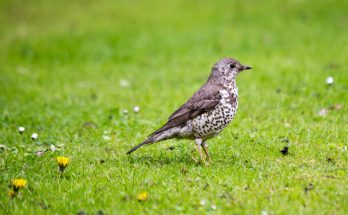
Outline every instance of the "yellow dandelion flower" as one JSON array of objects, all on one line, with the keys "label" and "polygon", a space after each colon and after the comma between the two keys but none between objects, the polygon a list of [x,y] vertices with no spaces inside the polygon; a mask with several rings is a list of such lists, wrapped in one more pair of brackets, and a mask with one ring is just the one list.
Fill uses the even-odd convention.
[{"label": "yellow dandelion flower", "polygon": [[62,156],[59,156],[55,159],[57,159],[57,161],[59,168],[60,172],[63,172],[68,165],[69,165],[70,159],[66,157]]},{"label": "yellow dandelion flower", "polygon": [[12,198],[15,196],[15,191],[11,190],[9,191],[8,192],[8,196]]},{"label": "yellow dandelion flower", "polygon": [[148,192],[143,192],[137,195],[137,200],[140,201],[146,201],[147,200],[149,195],[148,196]]},{"label": "yellow dandelion flower", "polygon": [[12,182],[12,186],[15,192],[16,192],[20,189],[24,187],[26,185],[27,181],[24,179],[18,178],[20,179],[14,179]]}]

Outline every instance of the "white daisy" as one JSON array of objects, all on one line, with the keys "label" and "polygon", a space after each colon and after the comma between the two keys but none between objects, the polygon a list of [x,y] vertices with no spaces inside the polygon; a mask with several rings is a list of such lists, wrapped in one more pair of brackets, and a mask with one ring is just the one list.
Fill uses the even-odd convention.
[{"label": "white daisy", "polygon": [[33,133],[31,136],[32,139],[34,140],[38,138],[38,134],[37,133]]}]

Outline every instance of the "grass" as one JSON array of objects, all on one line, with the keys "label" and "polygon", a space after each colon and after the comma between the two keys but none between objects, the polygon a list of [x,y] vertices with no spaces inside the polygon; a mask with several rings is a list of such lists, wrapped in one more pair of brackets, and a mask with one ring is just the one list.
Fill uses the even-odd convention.
[{"label": "grass", "polygon": [[[57,2],[38,0],[33,1],[5,0],[0,2],[0,123],[0,214],[98,214],[268,214],[344,214],[348,211],[347,120],[348,65],[348,5],[346,1],[200,1],[61,1]],[[197,164],[191,159],[195,145],[188,141],[168,141],[143,148],[128,157],[124,153],[165,122],[170,113],[182,104],[207,78],[213,63],[223,56],[232,56],[255,69],[240,75],[238,79],[240,102],[238,113],[233,123],[209,144],[214,163],[208,167]],[[9,185],[14,178],[25,178],[27,184],[14,199],[8,198]],[[59,174],[56,156],[68,156],[72,160],[63,174]],[[149,194],[148,201],[137,202],[137,195],[145,190]],[[335,81],[332,87],[326,85],[325,78],[331,75]],[[278,152],[289,143],[289,154],[285,156]],[[22,125],[27,129],[21,136],[16,129]],[[120,80],[127,80],[130,87],[120,87]],[[318,112],[325,108],[329,110],[326,116],[319,116]],[[136,104],[141,108],[138,114],[131,111]],[[31,140],[30,135],[35,132],[39,136],[37,140]],[[50,149],[40,157],[34,152]],[[51,144],[58,150],[51,151]]]}]

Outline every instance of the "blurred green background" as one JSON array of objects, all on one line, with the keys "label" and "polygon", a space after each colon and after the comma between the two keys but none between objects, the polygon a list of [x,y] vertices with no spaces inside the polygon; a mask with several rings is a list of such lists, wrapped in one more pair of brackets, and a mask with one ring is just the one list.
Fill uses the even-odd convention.
[{"label": "blurred green background", "polygon": [[[0,208],[3,214],[17,214],[50,213],[71,214],[81,212],[91,214],[141,213],[222,214],[344,214],[348,209],[347,148],[348,36],[348,2],[343,0],[329,1],[307,1],[303,0],[281,1],[270,0],[264,1],[85,1],[1,0],[0,5],[0,166]],[[124,153],[165,122],[167,117],[193,94],[207,79],[214,62],[226,56],[235,58],[254,69],[240,75],[238,80],[240,104],[237,116],[231,125],[218,137],[209,142],[214,164],[209,167],[197,165],[190,157],[195,146],[189,141],[169,141],[143,148],[130,157]],[[21,196],[11,199],[6,195],[11,179],[23,177],[29,182]],[[55,160],[57,154],[71,157],[71,163],[63,177],[59,177]],[[143,191],[149,192],[149,201],[138,203],[135,196]],[[289,155],[284,156],[279,152],[286,144],[290,144]],[[334,77],[334,85],[328,86],[325,81],[328,76]],[[19,125],[27,129],[23,135],[17,133]],[[40,137],[33,141],[29,137],[34,131]],[[140,106],[140,113],[133,113],[133,106]],[[50,150],[39,158],[35,152]],[[52,151],[52,145],[58,150]]]}]

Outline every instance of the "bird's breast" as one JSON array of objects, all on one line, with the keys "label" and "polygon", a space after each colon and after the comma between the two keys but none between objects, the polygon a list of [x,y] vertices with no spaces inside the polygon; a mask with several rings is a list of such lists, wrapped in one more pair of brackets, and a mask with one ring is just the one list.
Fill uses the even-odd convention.
[{"label": "bird's breast", "polygon": [[209,138],[214,136],[219,133],[231,122],[235,115],[237,110],[238,103],[238,99],[236,95],[231,94],[226,90],[221,90],[220,92],[221,98],[219,104],[211,110],[199,116],[192,120],[192,128],[195,134],[195,136],[203,138]]},{"label": "bird's breast", "polygon": [[225,106],[230,106],[230,104],[232,108],[237,108],[238,106],[238,90],[221,90],[220,93],[221,96],[220,103]]}]

